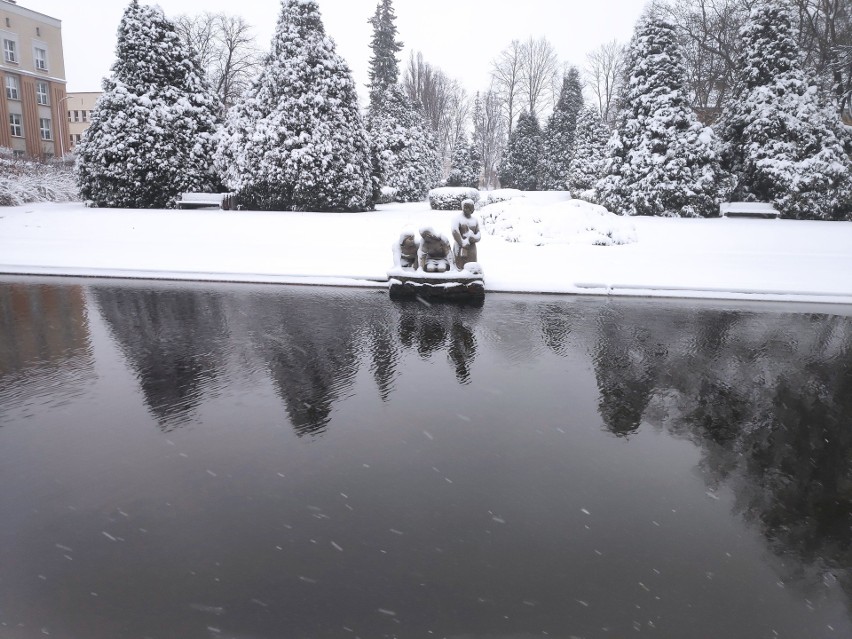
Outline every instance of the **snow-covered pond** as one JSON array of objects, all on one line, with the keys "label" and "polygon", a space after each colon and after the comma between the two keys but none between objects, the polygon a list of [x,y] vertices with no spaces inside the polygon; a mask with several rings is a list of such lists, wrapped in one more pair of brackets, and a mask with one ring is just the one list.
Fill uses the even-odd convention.
[{"label": "snow-covered pond", "polygon": [[852,582],[849,549],[852,440],[852,313],[848,307],[491,295],[480,308],[390,302],[385,292],[254,285],[159,283],[6,277],[0,283],[0,636],[16,639],[43,637],[253,637],[627,637],[852,637]]}]

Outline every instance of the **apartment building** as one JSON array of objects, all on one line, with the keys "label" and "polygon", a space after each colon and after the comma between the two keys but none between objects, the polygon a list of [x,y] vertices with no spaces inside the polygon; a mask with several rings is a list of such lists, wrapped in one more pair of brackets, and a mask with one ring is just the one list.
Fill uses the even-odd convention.
[{"label": "apartment building", "polygon": [[67,95],[67,116],[68,122],[67,126],[69,138],[69,148],[72,149],[80,142],[83,132],[88,128],[91,121],[91,115],[96,103],[102,92],[69,92]]},{"label": "apartment building", "polygon": [[69,148],[66,111],[66,85],[61,33],[61,21],[23,7],[13,0],[0,0],[0,102],[0,147],[11,148],[17,156],[45,158],[64,155]]}]

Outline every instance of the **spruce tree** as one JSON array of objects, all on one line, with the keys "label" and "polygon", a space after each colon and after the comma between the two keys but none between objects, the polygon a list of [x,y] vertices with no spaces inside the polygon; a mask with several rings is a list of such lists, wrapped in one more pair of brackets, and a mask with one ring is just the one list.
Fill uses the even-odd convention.
[{"label": "spruce tree", "polygon": [[728,179],[720,169],[716,140],[711,129],[701,125],[690,106],[685,84],[685,70],[675,28],[670,24],[652,15],[641,18],[629,47],[625,67],[630,73],[620,96],[617,129],[608,142],[606,176],[596,184],[599,202],[615,213],[633,215],[678,216],[712,216],[718,214],[718,203],[726,194]]},{"label": "spruce tree", "polygon": [[536,115],[523,111],[509,137],[506,153],[501,164],[500,177],[501,186],[505,188],[514,188],[527,191],[533,191],[538,189],[540,184],[541,130]]},{"label": "spruce tree", "polygon": [[399,72],[396,54],[404,46],[398,41],[392,0],[381,0],[372,19],[373,35],[371,42],[373,54],[370,60],[370,103],[367,118],[367,129],[373,160],[374,197],[382,185],[396,189],[395,199],[402,202],[423,200],[437,182],[439,169],[437,146],[434,135],[421,112],[398,83]]},{"label": "spruce tree", "polygon": [[370,110],[367,119],[367,130],[373,155],[376,160],[374,175],[380,186],[387,186],[396,189],[395,200],[402,202],[425,200],[429,190],[438,182],[438,153],[434,137],[419,110],[415,108],[401,86],[394,83],[380,93],[375,107]]},{"label": "spruce tree", "polygon": [[395,55],[403,49],[403,43],[397,40],[398,33],[395,24],[395,15],[392,4],[392,0],[380,0],[376,8],[375,14],[369,21],[373,28],[373,35],[371,41],[372,58],[370,58],[368,74],[371,92],[371,105],[374,99],[379,99],[383,91],[398,82],[399,75],[398,62]]},{"label": "spruce tree", "polygon": [[784,7],[762,2],[754,8],[740,34],[742,43],[740,58],[737,96],[726,105],[717,128],[724,143],[723,162],[738,180],[733,196],[737,200],[773,202],[784,217],[804,219],[849,219],[852,214],[852,163],[844,147],[845,134],[834,110],[820,101],[815,78],[808,78],[802,70],[800,51],[794,37],[790,14]]},{"label": "spruce tree", "polygon": [[583,106],[582,86],[578,69],[572,66],[564,77],[559,99],[543,133],[542,189],[559,190],[565,189],[574,143],[578,116]]},{"label": "spruce tree", "polygon": [[228,186],[237,192],[241,202],[249,208],[271,210],[358,211],[372,207],[371,159],[368,141],[359,110],[356,89],[346,62],[336,53],[334,42],[326,35],[316,0],[282,0],[281,11],[263,71],[229,115],[217,154],[217,163]]},{"label": "spruce tree", "polygon": [[103,84],[103,94],[93,110],[90,125],[77,149],[76,175],[81,195],[101,207],[146,208],[170,208],[181,192],[218,190],[219,183],[212,165],[219,107],[204,80],[196,57],[181,40],[175,28],[158,7],[140,6],[137,0],[132,0],[124,13],[119,26],[115,62]]},{"label": "spruce tree", "polygon": [[594,189],[595,184],[603,175],[607,142],[611,133],[602,120],[597,109],[592,107],[585,107],[580,113],[578,118],[574,143],[574,149],[569,167],[568,178],[565,185],[574,198],[594,198],[594,194],[589,192]]}]

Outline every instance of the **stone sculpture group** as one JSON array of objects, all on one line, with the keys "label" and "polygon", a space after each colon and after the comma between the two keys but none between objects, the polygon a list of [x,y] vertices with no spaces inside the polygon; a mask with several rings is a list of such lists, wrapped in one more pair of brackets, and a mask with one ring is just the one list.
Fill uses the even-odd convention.
[{"label": "stone sculpture group", "polygon": [[398,243],[394,245],[394,267],[406,270],[421,271],[428,273],[451,273],[455,271],[463,271],[481,273],[477,260],[477,244],[481,237],[479,221],[474,214],[474,202],[468,198],[462,202],[462,211],[452,222],[451,231],[454,242],[452,248],[448,238],[428,225],[419,230],[419,241],[413,231],[404,231],[400,236]]}]

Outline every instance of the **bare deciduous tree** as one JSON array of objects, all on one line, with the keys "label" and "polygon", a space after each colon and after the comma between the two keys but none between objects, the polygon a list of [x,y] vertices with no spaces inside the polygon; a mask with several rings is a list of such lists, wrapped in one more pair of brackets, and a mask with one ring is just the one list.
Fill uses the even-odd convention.
[{"label": "bare deciduous tree", "polygon": [[435,134],[442,163],[442,167],[446,175],[457,138],[467,128],[470,112],[470,102],[464,89],[457,81],[449,77],[440,69],[425,61],[421,52],[411,52],[404,72],[403,85],[409,98],[420,107],[428,123]]},{"label": "bare deciduous tree", "polygon": [[553,45],[545,38],[534,39],[530,37],[521,47],[521,61],[522,65],[521,84],[525,97],[527,110],[537,118],[541,119],[545,109],[552,105],[551,99],[552,95],[551,88],[553,84],[559,76],[560,70],[558,58]]},{"label": "bare deciduous tree", "polygon": [[587,55],[585,71],[587,84],[595,97],[600,115],[604,122],[611,124],[615,115],[615,105],[617,93],[622,80],[624,61],[624,46],[614,40],[602,45]]},{"label": "bare deciduous tree", "polygon": [[488,91],[478,97],[477,107],[474,111],[474,141],[478,146],[483,165],[483,180],[485,188],[495,188],[498,184],[498,171],[506,138],[502,99],[493,85]]},{"label": "bare deciduous tree", "polygon": [[522,90],[523,64],[523,47],[518,40],[513,40],[508,47],[501,52],[496,59],[492,61],[492,89],[501,96],[507,124],[506,129],[507,136],[511,131],[516,115],[520,111],[518,100]]},{"label": "bare deciduous tree", "polygon": [[196,52],[209,83],[225,109],[230,108],[249,85],[259,70],[261,58],[249,25],[242,17],[218,13],[205,12],[197,15],[181,15],[175,21],[176,27],[183,40]]}]

